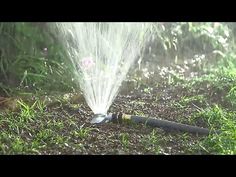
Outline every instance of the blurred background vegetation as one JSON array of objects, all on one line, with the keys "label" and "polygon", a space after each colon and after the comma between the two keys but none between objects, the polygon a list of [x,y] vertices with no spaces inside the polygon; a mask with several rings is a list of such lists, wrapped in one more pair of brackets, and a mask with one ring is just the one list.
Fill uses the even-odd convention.
[{"label": "blurred background vegetation", "polygon": [[[61,45],[58,41],[56,33],[51,30],[50,23],[0,23],[0,95],[11,95],[23,90],[28,92],[63,91],[72,91],[78,88],[77,84],[73,82],[73,75],[70,61],[65,54]],[[144,82],[146,77],[156,72],[161,73],[161,66],[166,66],[171,67],[172,65],[184,68],[183,64],[187,62],[192,62],[190,67],[198,65],[199,69],[208,62],[214,63],[226,54],[234,52],[234,38],[236,34],[236,27],[235,23],[220,23],[212,22],[206,23],[177,22],[173,23],[154,23],[153,35],[146,48],[142,56],[135,64],[131,70],[129,75],[135,86],[139,86],[141,81]],[[156,82],[159,80],[154,80],[151,82]]]},{"label": "blurred background vegetation", "polygon": [[55,32],[53,34],[46,23],[0,23],[0,94],[12,94],[20,90],[28,91],[57,90],[71,90],[73,83],[71,81],[72,76],[70,72],[70,63],[64,54],[63,49],[57,40]]}]

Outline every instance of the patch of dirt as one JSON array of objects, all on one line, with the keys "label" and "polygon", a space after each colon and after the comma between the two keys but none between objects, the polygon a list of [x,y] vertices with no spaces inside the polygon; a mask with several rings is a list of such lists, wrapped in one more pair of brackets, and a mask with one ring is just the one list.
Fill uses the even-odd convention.
[{"label": "patch of dirt", "polygon": [[[188,141],[183,141],[181,137],[184,133],[178,132],[167,132],[161,129],[148,127],[144,125],[122,124],[107,123],[100,125],[91,125],[90,122],[93,114],[89,107],[85,103],[81,104],[79,109],[75,109],[69,106],[65,106],[49,110],[49,111],[58,112],[61,117],[65,117],[65,113],[73,116],[73,120],[78,127],[83,125],[84,128],[93,128],[85,139],[71,138],[71,148],[64,149],[62,153],[68,154],[186,154],[192,145],[196,144],[202,137],[192,134],[188,134]],[[170,107],[170,101],[174,99],[178,99],[185,93],[177,93],[170,89],[166,89],[164,90],[154,90],[150,93],[144,93],[143,91],[137,92],[131,92],[125,95],[123,94],[118,95],[109,110],[109,112],[121,112],[133,115],[144,115],[150,117],[156,117],[173,121],[190,123],[185,121],[195,108],[178,109],[176,108]],[[157,145],[151,143],[148,148],[144,142],[145,138],[151,135],[154,129],[156,131]],[[128,141],[127,145],[122,144],[122,141],[120,135],[124,133],[128,135]],[[73,127],[66,127],[68,132],[73,130],[76,128],[72,126]],[[157,152],[156,148],[151,148],[152,146],[160,148]],[[76,146],[78,148],[72,148]]]},{"label": "patch of dirt", "polygon": [[[46,110],[50,116],[41,118],[28,125],[32,131],[32,136],[25,134],[21,135],[26,139],[30,139],[29,142],[34,140],[33,136],[44,129],[51,129],[47,122],[54,121],[64,123],[64,128],[57,130],[58,129],[53,130],[54,134],[54,138],[58,136],[67,140],[61,144],[55,144],[55,142],[50,142],[51,138],[48,138],[48,142],[46,142],[45,147],[40,150],[40,154],[196,154],[200,153],[191,149],[204,137],[198,135],[181,133],[179,132],[167,132],[161,129],[148,127],[144,125],[106,123],[101,125],[91,125],[90,123],[93,113],[82,98],[78,97],[78,99],[71,101],[71,104],[53,104],[46,109]],[[146,90],[141,88],[133,91],[121,92],[116,98],[108,111],[113,113],[120,112],[133,115],[143,115],[149,117],[154,117],[172,121],[195,125],[203,127],[207,127],[206,122],[198,121],[194,122],[189,121],[191,114],[197,111],[198,109],[196,105],[188,105],[182,108],[177,107],[172,105],[173,102],[177,102],[184,96],[194,96],[196,93],[190,91],[180,87],[162,84],[160,83],[158,87],[153,86],[152,90]],[[89,131],[80,136],[73,135],[73,132],[78,132],[83,129]],[[72,103],[79,104],[79,108],[74,108]],[[77,103],[75,102],[78,100],[82,100]]]}]

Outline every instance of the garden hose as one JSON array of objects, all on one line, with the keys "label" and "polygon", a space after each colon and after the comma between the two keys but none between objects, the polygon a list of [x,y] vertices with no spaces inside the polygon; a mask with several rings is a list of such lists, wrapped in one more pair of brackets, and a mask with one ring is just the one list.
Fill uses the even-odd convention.
[{"label": "garden hose", "polygon": [[120,113],[116,114],[108,114],[110,115],[98,114],[94,115],[94,116],[91,122],[93,124],[98,124],[106,122],[111,122],[118,123],[127,122],[142,123],[149,126],[161,128],[168,131],[173,130],[179,131],[192,133],[197,134],[205,135],[209,135],[210,131],[209,129],[195,126],[188,125],[160,119],[131,115]]}]

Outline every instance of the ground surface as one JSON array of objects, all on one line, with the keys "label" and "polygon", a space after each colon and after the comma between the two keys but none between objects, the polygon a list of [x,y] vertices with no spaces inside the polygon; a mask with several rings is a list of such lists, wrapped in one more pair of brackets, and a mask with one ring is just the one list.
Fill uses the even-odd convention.
[{"label": "ground surface", "polygon": [[[125,123],[121,124],[108,123],[100,125],[91,125],[90,121],[93,114],[81,95],[65,94],[57,94],[57,96],[49,99],[49,96],[39,97],[32,96],[24,98],[23,97],[9,98],[1,97],[0,102],[0,126],[1,130],[0,139],[0,154],[214,154],[215,152],[204,148],[201,144],[207,137],[194,134],[175,132],[167,132],[161,129],[148,127],[144,125],[137,125]],[[226,88],[216,88],[215,82],[206,80],[194,81],[194,77],[204,74],[196,71],[196,73],[187,71],[181,75],[172,73],[171,77],[163,77],[154,74],[149,78],[147,82],[138,83],[124,84],[123,87],[110,108],[108,112],[122,112],[127,114],[153,117],[194,125],[201,127],[209,128],[209,122],[201,116],[199,114],[202,110],[216,103],[221,103],[225,105],[221,98],[225,98]],[[46,100],[53,100],[49,104]],[[218,84],[222,83],[221,79]],[[161,70],[156,73],[161,73]]]},{"label": "ground surface", "polygon": [[[148,127],[144,125],[125,124],[119,124],[109,123],[101,125],[91,125],[90,121],[93,114],[81,96],[77,97],[67,98],[67,100],[60,100],[48,106],[44,105],[41,110],[39,102],[35,108],[21,106],[21,110],[15,111],[10,111],[8,114],[2,113],[0,125],[2,132],[0,137],[1,141],[0,153],[3,154],[95,154],[202,154],[207,153],[196,148],[199,141],[205,137],[179,132],[166,132],[161,129]],[[168,120],[206,127],[208,126],[203,121],[197,121],[191,122],[191,114],[199,108],[194,104],[189,103],[187,106],[178,107],[179,100],[186,94],[186,90],[181,87],[167,87],[163,86],[149,90],[140,88],[126,93],[119,94],[110,109],[109,112],[121,112],[134,115],[143,115],[151,117],[156,117]]]}]

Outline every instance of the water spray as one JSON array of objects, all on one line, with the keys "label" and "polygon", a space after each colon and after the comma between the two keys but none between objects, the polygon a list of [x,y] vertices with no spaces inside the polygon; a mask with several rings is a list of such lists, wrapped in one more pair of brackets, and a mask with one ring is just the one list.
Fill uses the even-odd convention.
[{"label": "water spray", "polygon": [[135,23],[129,22],[121,23],[115,22],[111,23],[95,22],[78,22],[74,23],[57,23],[57,27],[59,30],[59,36],[61,37],[61,41],[65,48],[73,66],[73,70],[75,77],[73,80],[79,84],[89,108],[90,107],[94,114],[106,114],[107,111],[117,95],[120,87],[125,79],[130,68],[141,55],[142,50],[152,34],[152,23]]},{"label": "water spray", "polygon": [[185,131],[193,133],[208,134],[210,130],[202,128],[158,119],[122,114],[123,113],[115,114],[107,114],[107,111],[117,95],[120,87],[128,72],[131,66],[140,55],[141,50],[145,45],[152,33],[152,23],[90,23],[57,23],[57,26],[60,32],[61,40],[65,48],[72,63],[75,76],[74,80],[78,82],[83,93],[87,103],[95,115],[90,123],[99,124],[107,122],[118,122],[131,121],[137,123],[145,123],[146,125],[168,129],[176,129],[181,131]]}]

